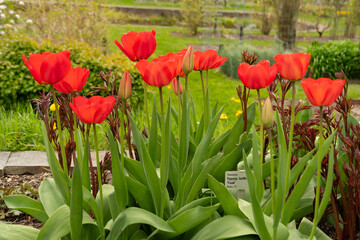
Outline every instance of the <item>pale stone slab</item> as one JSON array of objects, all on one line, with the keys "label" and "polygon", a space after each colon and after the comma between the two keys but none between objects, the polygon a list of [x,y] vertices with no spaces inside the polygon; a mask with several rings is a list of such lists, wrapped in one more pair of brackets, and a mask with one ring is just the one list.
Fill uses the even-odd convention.
[{"label": "pale stone slab", "polygon": [[[43,168],[49,169],[49,164],[48,164],[46,152],[38,151],[23,151],[21,152],[17,152],[9,153],[6,164],[2,168],[1,166],[2,160],[1,162],[1,157],[3,152],[0,152],[0,174],[7,175],[12,175],[17,174],[15,175],[28,174],[37,174],[45,171]],[[91,151],[91,159],[94,167],[96,165],[96,153]],[[102,161],[107,151],[99,151],[99,160]],[[70,166],[73,167],[73,162]],[[5,154],[3,154],[3,155],[5,159]],[[56,154],[57,157],[57,153]]]},{"label": "pale stone slab", "polygon": [[23,151],[21,152],[12,152],[12,153],[9,158],[5,167],[4,168],[4,174],[6,175],[17,174],[37,174],[42,172],[45,171],[39,167],[43,167],[48,168],[48,164],[46,154],[46,152],[36,151]]},{"label": "pale stone slab", "polygon": [[4,174],[4,170],[3,170],[11,154],[11,152],[0,152],[0,176],[3,176]]}]

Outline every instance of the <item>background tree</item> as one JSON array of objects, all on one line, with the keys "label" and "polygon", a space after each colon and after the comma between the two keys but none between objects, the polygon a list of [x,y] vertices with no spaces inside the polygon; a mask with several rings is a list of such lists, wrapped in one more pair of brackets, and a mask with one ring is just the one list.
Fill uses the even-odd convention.
[{"label": "background tree", "polygon": [[299,8],[300,4],[300,0],[272,0],[273,2],[275,13],[277,18],[278,32],[278,37],[280,41],[281,39],[282,44],[285,49],[289,49],[293,48],[295,44],[296,32],[296,25]]},{"label": "background tree", "polygon": [[196,35],[198,31],[198,29],[201,25],[203,21],[203,14],[202,12],[203,8],[202,1],[200,0],[182,0],[182,15],[184,22],[185,27],[190,31],[192,35]]},{"label": "background tree", "polygon": [[360,23],[360,14],[359,10],[360,6],[360,0],[350,0],[347,5],[346,17],[346,21],[344,33],[344,37],[354,38],[356,31],[356,29]]}]

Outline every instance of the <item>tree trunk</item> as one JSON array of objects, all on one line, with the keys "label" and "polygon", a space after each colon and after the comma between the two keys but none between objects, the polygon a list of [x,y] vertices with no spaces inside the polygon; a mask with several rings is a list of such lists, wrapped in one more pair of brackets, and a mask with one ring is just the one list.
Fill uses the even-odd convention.
[{"label": "tree trunk", "polygon": [[295,44],[296,32],[296,28],[297,16],[300,4],[300,0],[274,0],[274,5],[278,9],[276,10],[278,29],[278,37],[282,42],[284,48],[289,49],[293,48]]}]

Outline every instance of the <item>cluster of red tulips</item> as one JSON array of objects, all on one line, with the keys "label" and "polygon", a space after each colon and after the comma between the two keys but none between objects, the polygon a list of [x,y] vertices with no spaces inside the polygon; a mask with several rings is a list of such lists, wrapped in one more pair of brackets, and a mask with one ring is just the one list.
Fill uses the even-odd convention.
[{"label": "cluster of red tulips", "polygon": [[[209,49],[204,52],[196,51],[194,53],[191,46],[176,53],[172,53],[156,58],[151,61],[145,60],[153,54],[156,48],[155,31],[149,32],[146,31],[137,33],[132,31],[122,35],[121,42],[115,40],[116,44],[125,55],[132,61],[137,61],[136,66],[145,82],[150,86],[161,87],[168,85],[178,76],[184,77],[185,74],[183,70],[185,65],[191,63],[191,56],[193,59],[191,65],[185,70],[188,74],[191,70],[200,71],[217,68],[227,60],[218,55],[216,51]],[[30,54],[29,59],[23,56],[23,60],[35,80],[40,84],[51,84],[58,91],[64,93],[78,92],[82,90],[89,76],[89,70],[84,68],[76,67],[71,67],[70,56],[70,51],[63,51],[65,52],[52,53]],[[276,65],[270,66],[269,61],[265,60],[259,62],[255,65],[250,65],[247,63],[241,63],[238,68],[238,74],[240,79],[248,89],[258,89],[265,88],[273,82],[278,73],[285,79],[292,81],[300,80],[304,78],[310,59],[310,54],[304,53],[296,53],[294,54],[280,54],[275,56]],[[309,78],[302,81],[302,86],[311,104],[317,106],[328,106],[332,104],[340,94],[345,81],[340,79],[333,80],[326,78],[321,78],[316,80]],[[108,116],[115,101],[113,97],[104,98],[98,97],[87,99],[78,96],[73,99],[74,103],[70,105],[81,120],[85,123],[101,123]],[[178,93],[176,79],[173,85],[174,93]],[[131,83],[127,84],[131,89]],[[182,88],[179,82],[181,92]],[[185,55],[187,59],[184,60]]]}]

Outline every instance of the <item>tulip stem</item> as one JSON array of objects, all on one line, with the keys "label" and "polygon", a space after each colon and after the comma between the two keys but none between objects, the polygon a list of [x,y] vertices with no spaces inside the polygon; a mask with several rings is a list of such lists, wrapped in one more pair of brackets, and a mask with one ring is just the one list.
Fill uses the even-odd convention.
[{"label": "tulip stem", "polygon": [[318,211],[320,199],[321,177],[321,168],[322,164],[321,151],[322,142],[323,128],[322,124],[323,120],[323,106],[320,106],[320,113],[319,132],[319,140],[318,155],[317,174],[317,184],[316,191],[315,204],[314,215],[313,226],[311,234],[309,238],[310,240],[314,237],[317,225],[317,224],[319,221],[319,219],[317,218],[322,217],[318,215],[319,213]]},{"label": "tulip stem", "polygon": [[206,89],[208,89],[208,68],[206,71]]},{"label": "tulip stem", "polygon": [[181,100],[180,83],[180,79],[178,75],[177,78],[177,87],[178,103],[178,108],[179,106],[178,114],[178,124],[179,134],[179,138],[180,140],[181,130],[181,110],[182,104]]},{"label": "tulip stem", "polygon": [[143,83],[144,93],[144,100],[146,120],[147,122],[148,128],[150,128],[149,112],[148,109],[148,98],[147,89],[147,85],[144,81]]},{"label": "tulip stem", "polygon": [[294,126],[295,116],[295,82],[292,82],[292,98],[291,105],[292,103],[291,110],[291,119],[289,136],[288,153],[287,165],[286,170],[285,189],[285,196],[289,195],[288,194],[289,187],[288,184],[290,172],[291,164],[292,149],[293,139]]},{"label": "tulip stem", "polygon": [[259,105],[260,115],[259,113],[260,119],[259,117],[260,121],[260,171],[261,169],[260,173],[262,173],[262,169],[263,159],[264,158],[263,153],[263,149],[264,145],[263,143],[264,137],[263,128],[262,111],[262,107],[260,93],[260,89],[257,89],[257,90]]},{"label": "tulip stem", "polygon": [[205,90],[203,76],[202,70],[200,70],[200,75],[202,87],[203,96],[204,102],[204,107],[205,105]]},{"label": "tulip stem", "polygon": [[59,106],[57,102],[55,89],[54,88],[52,84],[51,89],[51,91],[52,93],[55,106],[56,115],[57,121],[57,127],[59,135],[59,139],[61,151],[61,155],[62,159],[61,160],[63,165],[63,169],[66,174],[68,175],[68,172],[67,163],[65,149],[63,139],[61,123],[59,111]]},{"label": "tulip stem", "polygon": [[101,239],[105,239],[104,231],[103,218],[103,196],[102,185],[101,174],[99,158],[98,144],[96,130],[96,126],[94,122],[93,124],[94,138],[96,154],[97,171],[98,185],[98,190],[100,194],[100,217],[99,222],[101,234]]},{"label": "tulip stem", "polygon": [[188,88],[188,74],[185,74],[185,89],[187,97],[188,98],[189,97]]},{"label": "tulip stem", "polygon": [[[166,171],[165,167],[164,166],[168,165],[165,163],[166,159],[165,160],[166,155],[165,136],[164,109],[163,98],[162,87],[159,87],[159,92],[161,111],[161,129],[162,133],[161,144],[161,156],[160,171]],[[161,200],[160,213],[160,217],[162,217],[163,216],[165,200],[165,199],[166,179],[163,174],[164,173],[160,173],[161,177],[161,189],[162,193]]]},{"label": "tulip stem", "polygon": [[[270,159],[271,171],[271,192],[272,198],[271,196],[272,202],[272,210],[273,218],[275,219],[274,214],[275,216],[275,205],[276,201],[275,196],[275,169],[274,165],[273,148],[272,129],[270,128],[268,128],[268,132],[270,148],[270,155],[271,161]],[[276,239],[277,227],[277,225],[274,221],[273,226],[273,239],[277,240]]]}]

